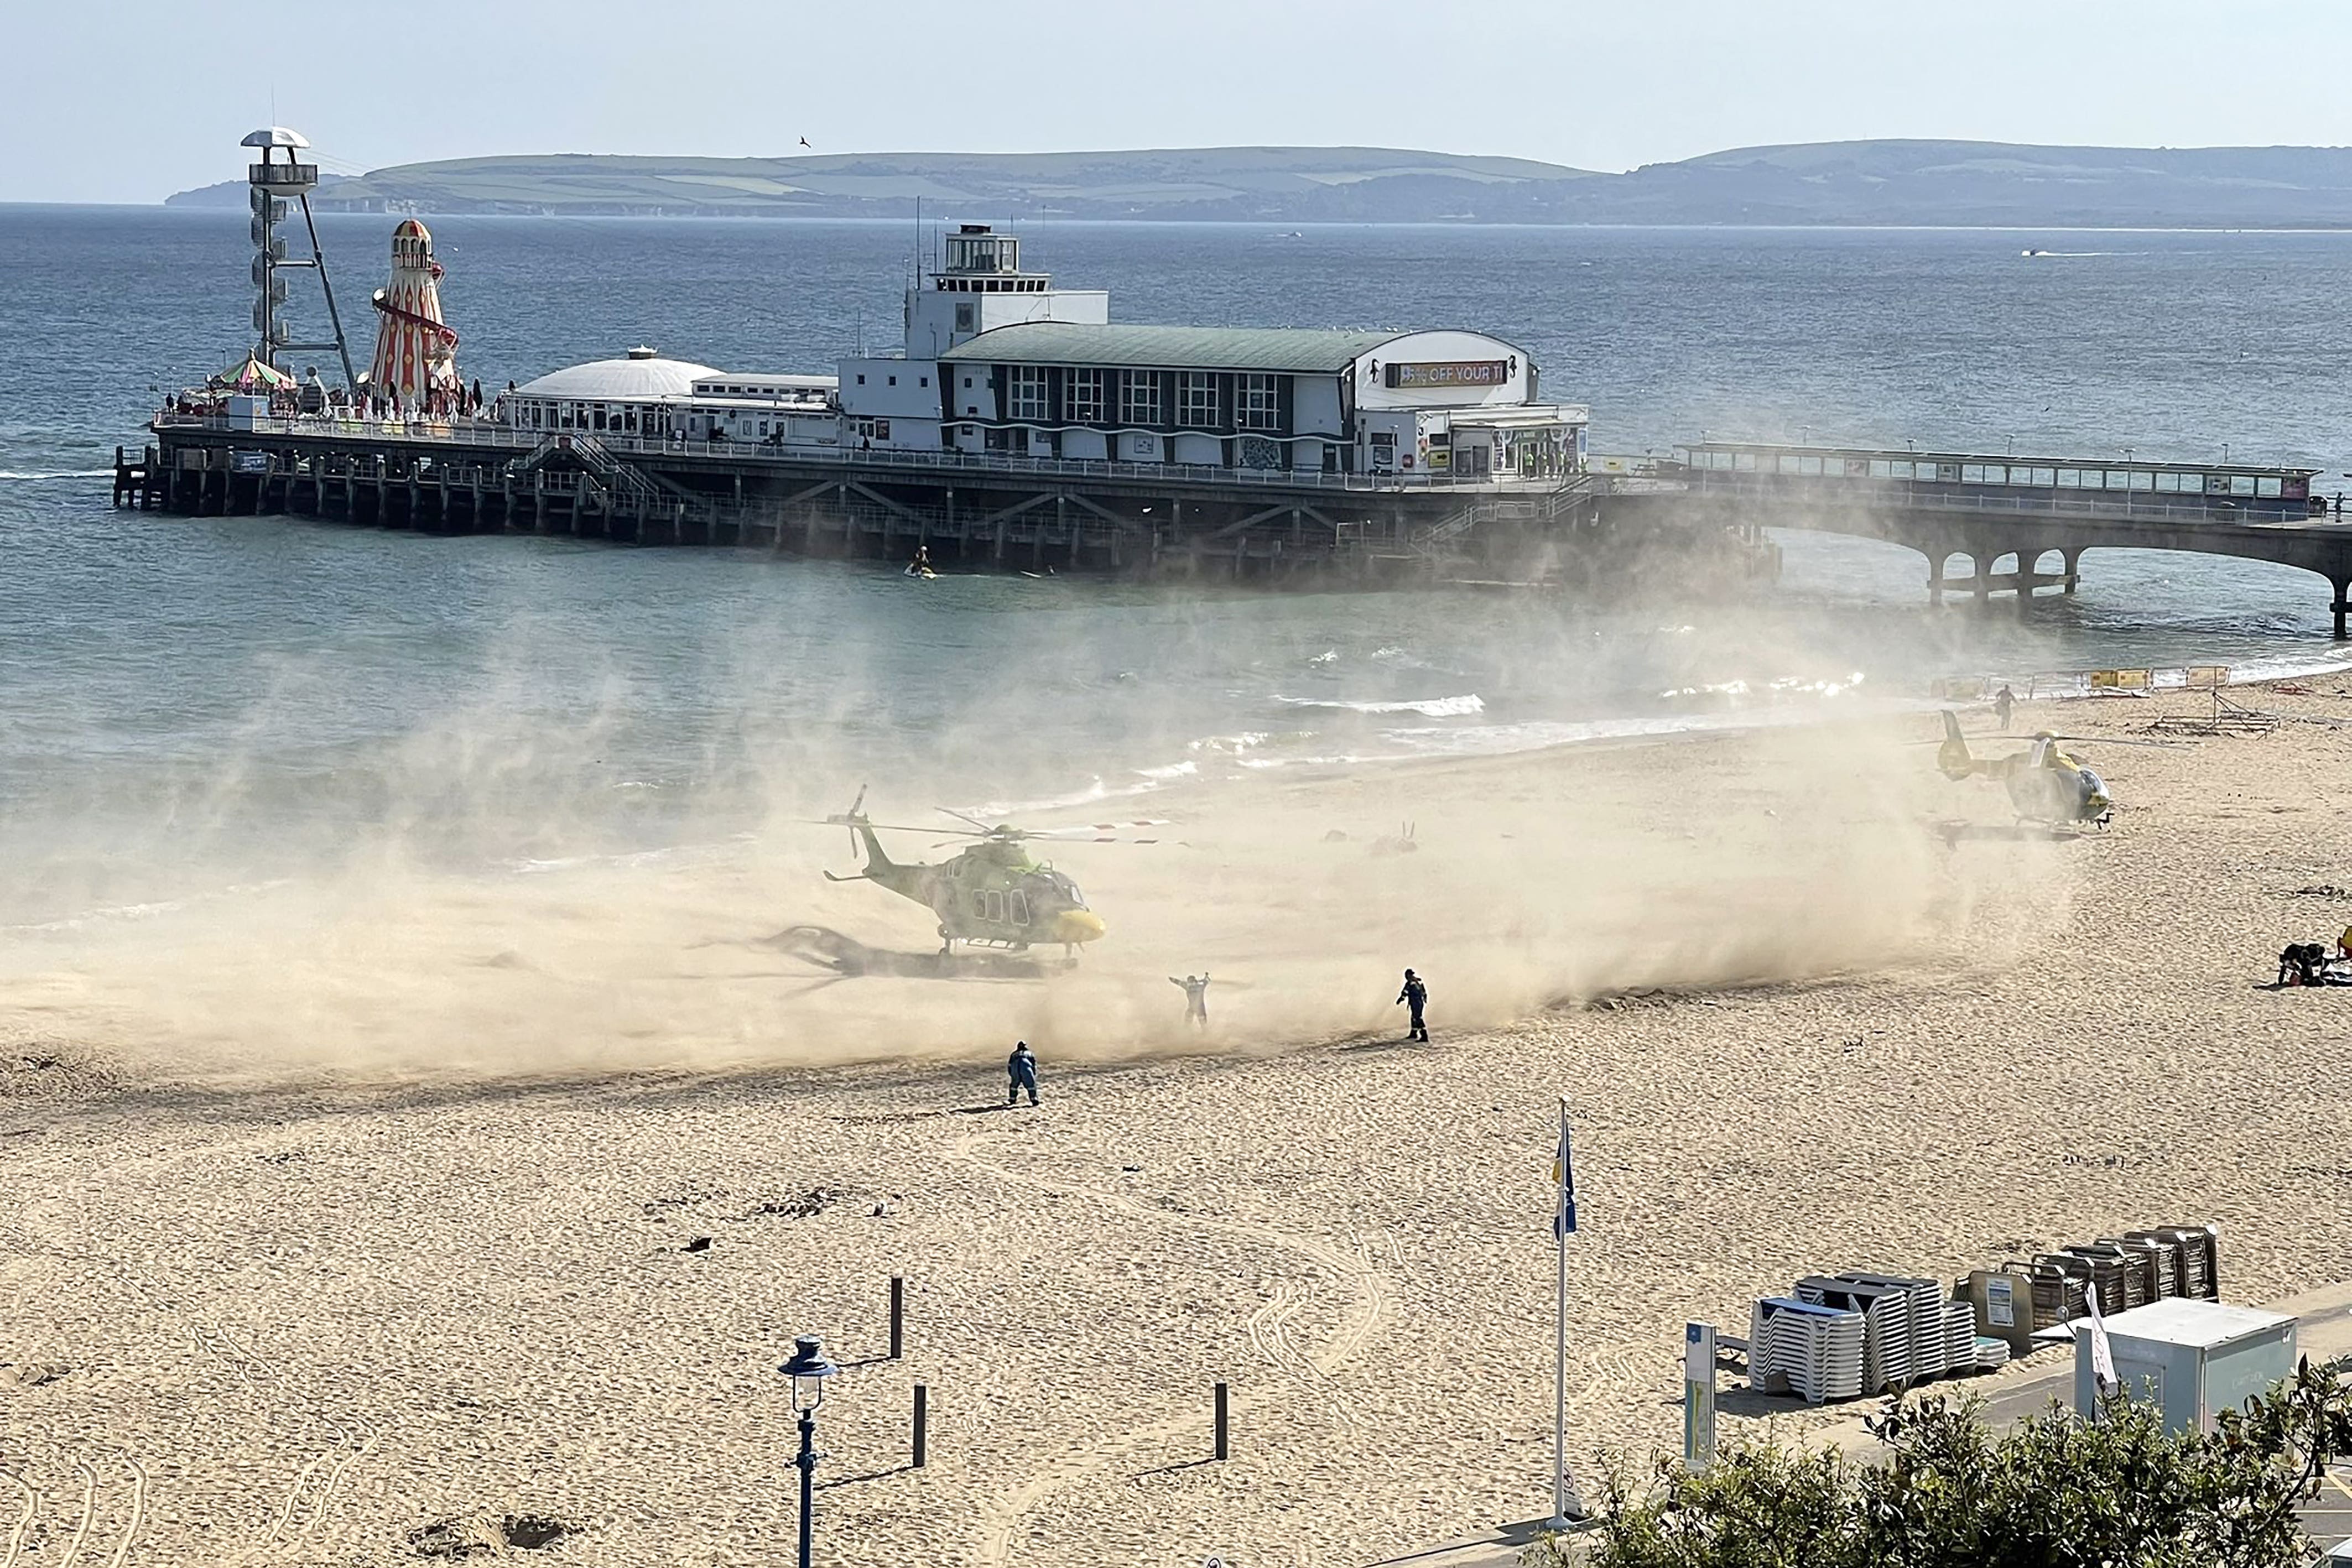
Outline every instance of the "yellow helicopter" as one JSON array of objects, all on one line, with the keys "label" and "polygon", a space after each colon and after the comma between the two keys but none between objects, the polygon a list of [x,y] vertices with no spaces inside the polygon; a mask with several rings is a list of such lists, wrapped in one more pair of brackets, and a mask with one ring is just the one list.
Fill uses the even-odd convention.
[{"label": "yellow helicopter", "polygon": [[1946,735],[1937,750],[1937,768],[1956,782],[1974,776],[1996,779],[2003,782],[2019,820],[2055,825],[2087,823],[2103,827],[2113,814],[2114,798],[2101,775],[2063,750],[2061,741],[2092,739],[2106,745],[2160,745],[2165,743],[2040,733],[2029,738],[2028,749],[2000,758],[1979,758],[1971,752],[1955,713],[1943,713]]},{"label": "yellow helicopter", "polygon": [[[1026,830],[1005,824],[990,825],[957,810],[939,810],[972,825],[971,829],[948,830],[873,823],[863,812],[864,789],[848,811],[824,819],[825,824],[846,827],[866,859],[861,872],[846,877],[824,872],[829,882],[871,881],[934,912],[944,956],[952,955],[958,943],[1024,952],[1034,945],[1060,944],[1073,958],[1077,947],[1103,937],[1108,927],[1069,876],[1034,858],[1025,846],[1037,841],[1156,843],[1159,840],[1120,838],[1116,830],[1165,825],[1157,819],[1054,830]],[[954,857],[937,864],[893,861],[878,841],[878,831],[947,832],[950,839],[975,840]]]}]

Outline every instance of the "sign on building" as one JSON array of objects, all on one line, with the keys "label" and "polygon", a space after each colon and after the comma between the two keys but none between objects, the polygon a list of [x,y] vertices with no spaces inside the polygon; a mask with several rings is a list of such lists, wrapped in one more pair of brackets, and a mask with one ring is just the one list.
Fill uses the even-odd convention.
[{"label": "sign on building", "polygon": [[1445,390],[1507,385],[1510,379],[1510,366],[1507,361],[1453,361],[1389,362],[1385,367],[1385,384],[1392,390]]}]

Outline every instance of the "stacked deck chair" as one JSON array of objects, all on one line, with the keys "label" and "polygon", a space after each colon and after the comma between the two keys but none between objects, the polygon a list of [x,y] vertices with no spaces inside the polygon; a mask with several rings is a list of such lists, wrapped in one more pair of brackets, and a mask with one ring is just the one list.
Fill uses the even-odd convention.
[{"label": "stacked deck chair", "polygon": [[1764,1392],[1795,1393],[1814,1405],[1860,1396],[1864,1388],[1865,1323],[1862,1314],[1786,1298],[1768,1298],[1754,1302],[1750,1322],[1749,1378],[1751,1386]]}]

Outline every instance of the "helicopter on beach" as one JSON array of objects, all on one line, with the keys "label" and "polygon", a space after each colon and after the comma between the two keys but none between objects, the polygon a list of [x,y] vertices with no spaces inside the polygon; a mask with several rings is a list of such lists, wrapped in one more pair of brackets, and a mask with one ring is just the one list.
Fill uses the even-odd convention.
[{"label": "helicopter on beach", "polygon": [[[1034,857],[1026,846],[1039,841],[1153,843],[1158,840],[1119,838],[1116,830],[1163,825],[1157,819],[1038,831],[987,822],[945,807],[939,810],[972,826],[949,830],[874,823],[863,812],[864,789],[848,811],[824,819],[824,824],[846,827],[866,861],[860,872],[845,877],[825,871],[826,880],[838,883],[866,880],[934,912],[944,956],[953,955],[956,944],[1024,951],[1034,946],[1058,944],[1074,958],[1077,947],[1103,937],[1108,928],[1070,877]],[[945,832],[950,840],[973,840],[954,857],[939,863],[895,862],[879,842],[878,831]]]},{"label": "helicopter on beach", "polygon": [[2113,814],[2114,798],[2101,775],[2065,751],[2060,742],[2088,739],[2113,745],[2159,745],[2164,743],[2094,737],[2063,736],[2044,731],[2028,738],[2028,749],[2000,758],[1979,758],[1972,753],[1954,712],[1942,714],[1946,732],[1937,754],[1937,768],[1955,782],[1979,776],[2002,781],[2019,820],[2054,825],[2088,823],[2103,827]]}]

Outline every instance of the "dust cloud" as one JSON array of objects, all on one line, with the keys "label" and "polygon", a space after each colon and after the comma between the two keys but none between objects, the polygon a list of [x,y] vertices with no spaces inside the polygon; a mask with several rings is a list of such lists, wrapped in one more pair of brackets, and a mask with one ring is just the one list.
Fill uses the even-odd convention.
[{"label": "dust cloud", "polygon": [[[85,1052],[136,1077],[212,1082],[499,1077],[997,1056],[1021,1037],[1060,1061],[1204,1050],[1249,1052],[1403,1027],[1393,999],[1407,964],[1427,977],[1437,1030],[1497,1025],[1558,1001],[1640,988],[1783,981],[2015,946],[2063,915],[2063,887],[2026,845],[1953,849],[1927,828],[1964,807],[1890,717],[1425,762],[1222,768],[1215,758],[1142,797],[1020,816],[1032,827],[1146,815],[1168,820],[1155,846],[1077,843],[1040,849],[1082,885],[1109,932],[1066,968],[1058,949],[933,968],[934,916],[868,883],[824,881],[857,869],[846,833],[809,821],[843,809],[873,768],[856,735],[877,694],[845,686],[822,724],[755,722],[781,680],[771,662],[730,652],[699,671],[701,726],[672,747],[676,768],[727,788],[667,792],[656,833],[642,819],[662,786],[609,760],[635,694],[589,671],[593,712],[551,712],[526,675],[548,653],[535,645],[357,765],[342,753],[313,758],[290,794],[284,770],[226,756],[171,805],[172,831],[143,820],[125,841],[175,856],[177,883],[212,891],[97,917],[0,905],[0,969],[10,1033]],[[950,824],[929,803],[976,799],[960,746],[940,737],[953,769],[907,762],[870,779],[876,820]],[[92,883],[65,846],[16,880],[18,893]],[[1188,1028],[1175,975],[1210,973],[1208,1030]],[[1018,697],[1004,696],[967,722],[1018,735]],[[898,834],[893,852],[934,861],[954,851]],[[330,693],[277,698],[314,715]],[[278,818],[258,835],[223,825]]]}]

